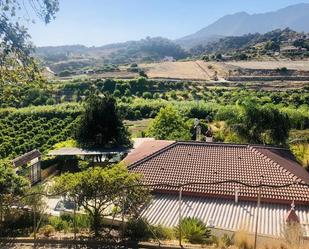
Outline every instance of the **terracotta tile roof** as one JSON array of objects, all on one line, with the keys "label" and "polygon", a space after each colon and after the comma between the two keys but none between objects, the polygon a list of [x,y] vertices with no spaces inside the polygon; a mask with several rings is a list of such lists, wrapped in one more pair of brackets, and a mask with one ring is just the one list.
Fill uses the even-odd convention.
[{"label": "terracotta tile roof", "polygon": [[123,161],[126,165],[130,165],[158,151],[175,142],[176,141],[162,140],[156,140],[152,138],[138,138],[140,139],[136,139],[134,143],[134,147],[129,153],[123,160]]},{"label": "terracotta tile roof", "polygon": [[[237,180],[252,185],[259,185],[262,176],[262,184],[273,185],[282,185],[297,182],[308,183],[308,173],[288,155],[288,151],[282,149],[258,146],[214,143],[184,142],[175,142],[140,160],[130,166],[129,169],[134,172],[138,172],[143,174],[145,183],[150,184],[171,184],[175,185],[191,182],[208,182],[230,180]],[[239,188],[239,199],[250,200],[256,200],[258,192],[258,188],[252,188],[234,183],[226,183],[215,185],[193,185],[184,187],[183,192],[185,194],[201,196],[217,196],[229,198],[234,198],[235,190]],[[309,188],[305,186],[297,185],[283,188],[275,188],[263,187],[262,192],[262,200],[280,203],[291,203],[294,199],[296,203],[309,204]],[[170,192],[177,191],[177,188],[162,186],[153,189],[159,192]]]}]

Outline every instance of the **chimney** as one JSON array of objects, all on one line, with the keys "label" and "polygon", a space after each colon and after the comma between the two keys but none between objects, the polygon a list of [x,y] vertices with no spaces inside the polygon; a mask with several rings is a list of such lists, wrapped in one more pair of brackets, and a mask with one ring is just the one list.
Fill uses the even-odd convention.
[{"label": "chimney", "polygon": [[205,135],[206,141],[207,142],[211,142],[209,143],[213,142],[213,136],[211,128],[208,128],[208,129]]}]

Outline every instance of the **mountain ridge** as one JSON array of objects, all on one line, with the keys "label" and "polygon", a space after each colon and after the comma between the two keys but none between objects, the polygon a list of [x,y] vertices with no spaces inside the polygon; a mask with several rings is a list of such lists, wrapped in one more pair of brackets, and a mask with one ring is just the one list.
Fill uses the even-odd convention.
[{"label": "mountain ridge", "polygon": [[218,20],[194,33],[175,40],[176,43],[184,47],[189,48],[200,44],[204,44],[226,36],[239,36],[251,33],[265,33],[272,30],[289,28],[299,32],[309,32],[309,26],[305,24],[309,23],[309,3],[301,3],[299,4],[291,5],[280,9],[276,11],[262,13],[250,14],[244,11],[226,15],[218,19]]}]

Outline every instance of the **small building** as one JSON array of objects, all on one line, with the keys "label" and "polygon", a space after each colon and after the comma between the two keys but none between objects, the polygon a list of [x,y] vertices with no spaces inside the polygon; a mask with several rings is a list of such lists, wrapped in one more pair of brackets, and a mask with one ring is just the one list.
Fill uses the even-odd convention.
[{"label": "small building", "polygon": [[[217,230],[230,231],[245,230],[250,233],[254,233],[256,224],[256,216],[259,211],[258,235],[282,237],[285,226],[290,219],[298,220],[304,230],[304,236],[309,236],[309,173],[298,163],[288,149],[257,145],[232,144],[204,142],[182,142],[146,140],[140,143],[135,148],[124,160],[131,172],[140,173],[143,177],[143,183],[152,185],[153,199],[150,205],[141,211],[141,215],[154,225],[161,225],[174,228],[178,223],[180,217],[195,217]],[[257,206],[257,199],[261,200],[261,206]],[[266,185],[258,188],[259,183]],[[183,185],[180,193],[179,185]],[[293,209],[290,208],[293,202]],[[181,200],[179,205],[179,195]]]},{"label": "small building", "polygon": [[233,56],[224,54],[222,56],[222,60],[227,61],[233,60]]},{"label": "small building", "polygon": [[40,151],[35,149],[16,158],[12,161],[13,166],[18,174],[22,175],[29,178],[31,184],[35,184],[41,180],[41,168],[40,159],[41,155]]},{"label": "small building", "polygon": [[280,47],[280,52],[283,53],[292,53],[300,51],[298,50],[300,49],[294,46],[286,46],[281,48]]},{"label": "small building", "polygon": [[170,56],[166,56],[161,60],[164,62],[174,62],[177,61],[173,58],[175,57]]}]

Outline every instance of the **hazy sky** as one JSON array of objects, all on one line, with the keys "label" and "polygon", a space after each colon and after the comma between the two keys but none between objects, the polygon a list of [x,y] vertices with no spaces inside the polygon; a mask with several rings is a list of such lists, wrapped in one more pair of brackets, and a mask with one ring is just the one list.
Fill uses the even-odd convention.
[{"label": "hazy sky", "polygon": [[30,33],[33,41],[37,46],[48,45],[81,44],[90,46],[95,45],[99,45],[130,40],[136,40],[150,36],[160,36],[172,39],[178,38],[193,33],[215,21],[219,18],[227,14],[231,14],[241,11],[245,11],[251,14],[273,11],[286,6],[303,2],[309,3],[309,0],[214,0],[60,0],[60,10],[57,14],[56,20],[47,25],[37,22],[28,29]]}]

